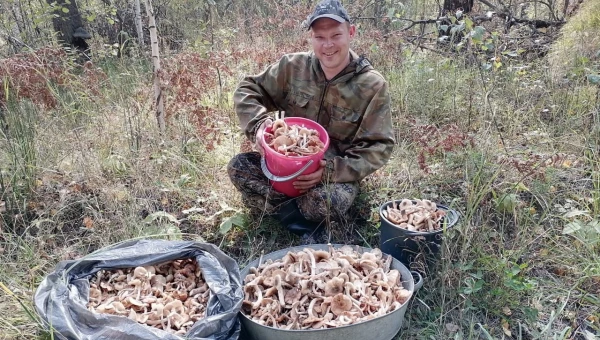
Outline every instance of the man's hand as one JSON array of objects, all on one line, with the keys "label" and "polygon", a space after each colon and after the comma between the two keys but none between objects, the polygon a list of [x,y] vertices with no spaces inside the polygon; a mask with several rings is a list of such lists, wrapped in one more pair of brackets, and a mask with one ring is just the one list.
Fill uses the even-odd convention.
[{"label": "man's hand", "polygon": [[293,186],[302,193],[304,193],[315,186],[321,181],[324,170],[326,164],[326,160],[320,160],[320,167],[314,172],[310,174],[298,176],[295,182],[293,182]]},{"label": "man's hand", "polygon": [[273,121],[269,118],[267,118],[259,127],[257,130],[256,134],[256,138],[254,146],[261,156],[264,156],[264,150],[262,145],[261,142],[263,139],[263,137],[265,130],[273,124]]}]

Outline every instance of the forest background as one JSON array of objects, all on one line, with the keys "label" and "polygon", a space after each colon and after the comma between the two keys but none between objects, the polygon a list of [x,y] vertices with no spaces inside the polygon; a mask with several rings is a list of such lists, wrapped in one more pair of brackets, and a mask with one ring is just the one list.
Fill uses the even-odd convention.
[{"label": "forest background", "polygon": [[[379,245],[379,205],[393,198],[425,198],[448,205],[460,213],[460,224],[448,232],[438,266],[413,265],[425,275],[425,284],[410,304],[399,339],[598,339],[600,328],[600,0],[348,0],[344,3],[359,30],[352,49],[367,56],[390,84],[397,145],[389,164],[362,182],[360,195],[347,221],[329,230],[336,241],[374,247]],[[308,35],[301,25],[316,3],[309,0],[152,0],[152,9],[142,0],[5,0],[0,3],[0,263],[0,339],[48,338],[32,308],[32,297],[41,280],[60,260],[74,259],[111,244],[138,237],[199,240],[214,243],[244,266],[262,253],[298,244],[299,240],[265,216],[250,216],[224,170],[231,156],[250,147],[241,135],[231,96],[242,76],[258,72],[285,53],[309,50]],[[150,18],[156,21],[158,49],[151,57]],[[160,89],[163,111],[154,99]],[[159,72],[152,60],[161,62]]]}]

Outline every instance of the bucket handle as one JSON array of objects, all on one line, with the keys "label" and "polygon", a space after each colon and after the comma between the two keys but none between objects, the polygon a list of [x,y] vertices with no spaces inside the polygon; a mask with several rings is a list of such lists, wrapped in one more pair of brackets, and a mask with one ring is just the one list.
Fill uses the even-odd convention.
[{"label": "bucket handle", "polygon": [[423,285],[424,281],[420,273],[416,271],[410,271],[410,272],[413,277],[413,279],[417,278],[419,280],[415,280],[414,287],[414,293],[416,293]]},{"label": "bucket handle", "polygon": [[306,165],[305,165],[299,170],[295,173],[287,176],[277,176],[273,174],[268,170],[265,159],[264,157],[261,157],[261,168],[265,176],[270,180],[276,182],[283,182],[291,180],[299,176],[311,165],[312,165],[313,161],[312,159],[308,161]]},{"label": "bucket handle", "polygon": [[457,211],[449,208],[446,209],[447,219],[447,228],[454,226],[457,222],[459,218],[459,215]]}]

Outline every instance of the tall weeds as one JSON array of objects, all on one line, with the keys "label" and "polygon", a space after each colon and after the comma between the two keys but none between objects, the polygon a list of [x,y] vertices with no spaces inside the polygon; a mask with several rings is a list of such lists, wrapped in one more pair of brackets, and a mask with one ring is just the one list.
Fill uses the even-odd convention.
[{"label": "tall weeds", "polygon": [[0,152],[5,158],[0,169],[0,198],[6,202],[6,210],[11,211],[25,211],[28,200],[35,186],[36,176],[38,172],[36,150],[36,136],[38,109],[31,102],[16,102],[10,99],[4,108],[0,121]]}]

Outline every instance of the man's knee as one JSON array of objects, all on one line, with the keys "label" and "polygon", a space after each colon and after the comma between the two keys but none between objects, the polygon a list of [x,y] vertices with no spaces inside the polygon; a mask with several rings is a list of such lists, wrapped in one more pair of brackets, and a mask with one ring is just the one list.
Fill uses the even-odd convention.
[{"label": "man's knee", "polygon": [[316,221],[320,221],[324,220],[328,217],[335,219],[343,218],[353,203],[358,193],[359,188],[357,183],[335,183],[335,184],[319,187],[309,191],[306,195],[299,197],[297,200],[299,208],[305,217],[310,220]]},{"label": "man's knee", "polygon": [[259,165],[260,159],[260,155],[254,152],[247,153],[236,154],[229,162],[227,166],[227,171],[229,176],[234,184],[239,177],[248,177],[244,174],[250,174],[254,175],[254,168]]},{"label": "man's knee", "polygon": [[243,169],[242,165],[247,157],[247,155],[240,153],[241,154],[236,154],[229,162],[227,166],[227,170],[230,175],[241,169]]}]

